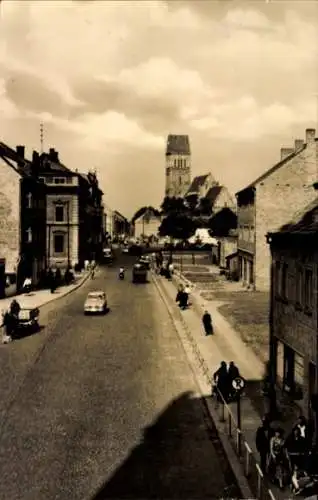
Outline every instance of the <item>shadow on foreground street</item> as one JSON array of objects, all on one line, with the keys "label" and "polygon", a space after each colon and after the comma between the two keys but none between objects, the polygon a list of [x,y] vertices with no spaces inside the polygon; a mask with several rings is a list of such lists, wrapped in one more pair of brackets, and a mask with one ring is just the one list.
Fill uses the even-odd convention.
[{"label": "shadow on foreground street", "polygon": [[241,494],[218,439],[214,425],[206,421],[204,402],[190,393],[185,393],[172,402],[151,426],[144,430],[143,439],[139,445],[133,449],[130,455],[100,490],[91,500],[111,499],[115,500],[132,499],[141,500],[153,498],[193,500],[198,499],[227,497],[240,498]]}]

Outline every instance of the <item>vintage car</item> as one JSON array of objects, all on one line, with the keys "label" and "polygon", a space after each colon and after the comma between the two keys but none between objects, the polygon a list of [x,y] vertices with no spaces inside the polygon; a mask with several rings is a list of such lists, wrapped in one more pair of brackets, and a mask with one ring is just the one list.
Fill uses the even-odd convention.
[{"label": "vintage car", "polygon": [[103,260],[107,263],[112,263],[114,260],[114,256],[113,252],[111,248],[104,248],[103,251]]},{"label": "vintage car", "polygon": [[101,291],[93,291],[88,293],[86,300],[84,304],[84,313],[85,315],[97,313],[104,314],[106,314],[107,310],[107,301],[105,292]]},{"label": "vintage car", "polygon": [[137,262],[138,263],[134,264],[132,272],[132,282],[134,283],[139,282],[146,283],[147,281],[147,268],[143,263]]},{"label": "vintage car", "polygon": [[18,319],[16,325],[12,334],[12,338],[20,338],[26,335],[38,332],[40,329],[39,322],[39,318],[40,312],[38,307],[31,308],[25,307],[21,307],[18,315]]},{"label": "vintage car", "polygon": [[142,255],[139,260],[139,263],[143,264],[146,268],[148,270],[150,269],[151,259],[149,255]]}]

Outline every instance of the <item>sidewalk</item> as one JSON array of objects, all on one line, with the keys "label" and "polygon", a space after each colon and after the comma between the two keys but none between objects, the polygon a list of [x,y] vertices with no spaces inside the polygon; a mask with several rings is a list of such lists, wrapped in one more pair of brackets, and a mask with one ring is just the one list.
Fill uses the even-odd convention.
[{"label": "sidewalk", "polygon": [[0,300],[0,312],[6,311],[10,306],[11,303],[14,298],[19,302],[21,308],[39,308],[49,303],[65,296],[71,293],[78,288],[87,280],[89,276],[89,272],[83,270],[83,272],[75,274],[75,282],[69,285],[65,285],[58,287],[53,295],[49,289],[37,290],[32,292],[28,294],[21,294],[10,297],[5,298]]},{"label": "sidewalk", "polygon": [[[221,361],[234,361],[239,368],[242,375],[247,381],[245,393],[241,399],[241,429],[245,440],[254,455],[258,460],[258,455],[255,445],[255,437],[256,431],[266,410],[264,406],[264,399],[261,393],[261,383],[264,373],[264,365],[250,348],[246,345],[238,334],[218,311],[216,305],[210,302],[206,302],[194,290],[190,297],[191,307],[181,313],[183,321],[189,330],[199,352],[203,371],[212,375],[219,366]],[[161,277],[153,276],[166,296],[169,302],[175,304],[176,286],[185,280],[179,275],[175,275],[172,282]],[[205,336],[201,320],[204,308],[210,311],[213,321],[215,334],[211,336]],[[281,491],[274,486],[269,485],[276,499],[284,499],[293,497],[288,489]],[[236,420],[236,405],[231,403],[230,408]],[[295,421],[293,417],[291,422],[287,424],[288,430]],[[175,306],[176,319],[180,309]]]}]

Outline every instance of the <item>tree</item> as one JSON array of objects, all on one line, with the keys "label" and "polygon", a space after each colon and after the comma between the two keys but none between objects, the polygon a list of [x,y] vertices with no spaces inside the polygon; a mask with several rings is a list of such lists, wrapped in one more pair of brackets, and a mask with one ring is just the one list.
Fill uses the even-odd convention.
[{"label": "tree", "polygon": [[202,197],[204,198],[201,198],[199,204],[198,209],[200,213],[200,215],[208,215],[208,216],[212,214],[212,203],[210,199],[206,197]]},{"label": "tree", "polygon": [[209,223],[209,228],[213,236],[217,236],[221,237],[224,236],[228,236],[231,229],[237,229],[237,217],[235,213],[229,208],[225,207],[210,218]]},{"label": "tree", "polygon": [[151,206],[144,206],[137,210],[132,219],[132,223],[133,223],[139,218],[143,216],[146,212],[150,212],[152,214],[159,217],[160,213],[158,210]]},{"label": "tree", "polygon": [[159,229],[159,234],[162,236],[168,236],[177,239],[185,240],[192,236],[195,232],[196,228],[196,224],[194,220],[190,217],[184,214],[179,213],[169,214],[163,219]]},{"label": "tree", "polygon": [[186,210],[185,204],[183,198],[171,197],[165,197],[163,202],[161,205],[161,209],[162,211],[165,215],[177,212],[178,213],[184,213]]},{"label": "tree", "polygon": [[185,202],[187,207],[188,207],[190,212],[193,213],[195,210],[198,204],[198,195],[196,194],[191,194],[186,197],[186,202]]}]

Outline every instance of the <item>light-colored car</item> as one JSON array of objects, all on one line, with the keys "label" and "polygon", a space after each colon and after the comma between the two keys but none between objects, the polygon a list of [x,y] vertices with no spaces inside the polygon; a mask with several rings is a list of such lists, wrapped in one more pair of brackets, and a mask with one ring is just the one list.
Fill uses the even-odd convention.
[{"label": "light-colored car", "polygon": [[84,314],[89,314],[100,313],[105,314],[107,311],[107,301],[105,292],[101,291],[93,291],[88,293],[84,306]]}]

